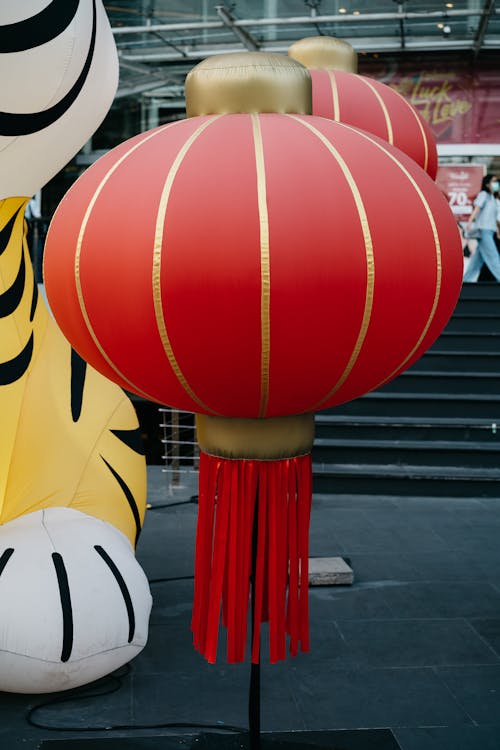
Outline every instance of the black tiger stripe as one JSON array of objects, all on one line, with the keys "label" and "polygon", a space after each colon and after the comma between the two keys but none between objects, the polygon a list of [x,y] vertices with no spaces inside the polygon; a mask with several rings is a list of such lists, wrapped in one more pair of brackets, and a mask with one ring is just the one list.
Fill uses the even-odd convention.
[{"label": "black tiger stripe", "polygon": [[77,422],[81,415],[83,400],[83,395],[87,368],[87,364],[72,347],[71,352],[71,410],[73,422]]},{"label": "black tiger stripe", "polygon": [[23,376],[30,364],[33,352],[33,331],[25,347],[16,357],[0,364],[0,386],[8,385],[14,382]]},{"label": "black tiger stripe", "polygon": [[111,430],[111,433],[115,435],[118,439],[126,445],[132,450],[140,455],[145,455],[145,449],[141,429],[139,428],[127,430]]},{"label": "black tiger stripe", "polygon": [[111,466],[101,454],[101,458],[117,481],[125,495],[134,518],[136,528],[135,545],[137,545],[138,540],[141,530],[141,523],[139,511],[134,497],[130,489],[124,480],[112,466]]},{"label": "black tiger stripe", "polygon": [[49,126],[59,119],[72,105],[80,93],[85,83],[91,66],[95,47],[97,18],[96,11],[96,0],[93,0],[93,22],[91,38],[88,54],[81,72],[77,80],[65,96],[59,102],[45,110],[31,113],[22,113],[0,112],[0,136],[18,136],[32,134]]},{"label": "black tiger stripe", "polygon": [[101,545],[94,545],[94,548],[108,566],[112,573],[119,587],[125,603],[129,624],[128,644],[133,640],[135,632],[135,615],[132,600],[127,586],[124,579],[115,563]]},{"label": "black tiger stripe", "polygon": [[63,32],[72,21],[78,9],[79,0],[52,0],[52,2],[37,14],[17,22],[0,26],[0,53],[8,53],[24,51],[47,43]]},{"label": "black tiger stripe", "polygon": [[12,233],[15,222],[22,208],[24,211],[25,204],[23,204],[9,220],[0,232],[0,256],[5,251],[9,243]]},{"label": "black tiger stripe", "polygon": [[56,573],[58,582],[63,620],[63,640],[61,656],[61,661],[64,662],[68,661],[71,655],[73,643],[73,620],[72,605],[67,574],[62,556],[58,552],[53,552],[52,558]]},{"label": "black tiger stripe", "polygon": [[32,298],[30,312],[30,322],[33,321],[37,305],[39,293],[38,290],[38,285],[34,277],[33,280],[33,285]]},{"label": "black tiger stripe", "polygon": [[22,252],[19,269],[15,279],[11,286],[4,292],[0,296],[0,317],[6,317],[11,314],[16,310],[22,299],[23,295],[26,277],[26,272],[24,252]]},{"label": "black tiger stripe", "polygon": [[2,554],[0,558],[0,575],[2,574],[10,558],[14,552],[14,548],[6,548]]}]

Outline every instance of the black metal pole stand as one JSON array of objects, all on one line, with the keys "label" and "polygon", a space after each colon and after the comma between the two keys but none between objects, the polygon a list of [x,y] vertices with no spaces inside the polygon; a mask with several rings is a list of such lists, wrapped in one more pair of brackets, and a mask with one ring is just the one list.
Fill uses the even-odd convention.
[{"label": "black metal pole stand", "polygon": [[[251,664],[248,711],[249,719],[249,744],[250,750],[261,750],[260,705],[260,646],[259,648],[259,661]],[[251,614],[252,622],[251,631],[253,645],[254,632],[255,594],[257,551],[258,519],[258,501],[257,499],[255,510],[252,537],[252,567],[250,583],[251,583]]]},{"label": "black metal pole stand", "polygon": [[261,746],[260,737],[260,662],[256,664],[251,664],[250,686],[249,699],[249,728],[250,750],[260,750]]}]

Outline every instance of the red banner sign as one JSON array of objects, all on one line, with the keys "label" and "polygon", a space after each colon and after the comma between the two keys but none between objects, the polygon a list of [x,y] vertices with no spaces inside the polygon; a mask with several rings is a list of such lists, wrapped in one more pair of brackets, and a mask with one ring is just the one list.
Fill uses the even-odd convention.
[{"label": "red banner sign", "polygon": [[378,79],[396,89],[416,108],[429,124],[438,143],[500,143],[500,72],[497,63],[485,61],[481,66],[474,67],[459,57],[448,55],[440,58],[415,58],[410,56],[404,60],[389,60],[370,64],[366,61],[360,64],[360,72]]},{"label": "red banner sign", "polygon": [[438,186],[448,199],[450,207],[458,221],[466,222],[469,218],[473,208],[473,202],[480,190],[482,179],[485,173],[485,168],[481,165],[461,164],[453,165],[439,166],[436,181]]}]

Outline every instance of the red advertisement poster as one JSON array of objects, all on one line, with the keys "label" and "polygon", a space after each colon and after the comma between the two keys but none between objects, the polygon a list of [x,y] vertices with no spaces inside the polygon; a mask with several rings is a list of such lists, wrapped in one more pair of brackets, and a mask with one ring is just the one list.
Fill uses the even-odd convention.
[{"label": "red advertisement poster", "polygon": [[445,55],[440,58],[409,56],[404,60],[389,60],[372,64],[365,60],[360,66],[360,72],[378,79],[401,93],[419,112],[429,124],[438,143],[500,143],[500,71],[497,58],[485,58],[483,64],[474,66],[458,56]]},{"label": "red advertisement poster", "polygon": [[480,190],[482,179],[485,173],[484,166],[480,165],[462,164],[439,166],[436,179],[437,185],[447,197],[449,202],[450,207],[458,221],[464,222],[469,219],[473,208],[473,202]]}]

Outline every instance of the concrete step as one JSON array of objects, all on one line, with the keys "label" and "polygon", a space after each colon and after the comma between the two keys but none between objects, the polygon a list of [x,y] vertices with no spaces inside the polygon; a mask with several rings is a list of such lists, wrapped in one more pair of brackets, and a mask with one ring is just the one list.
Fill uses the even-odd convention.
[{"label": "concrete step", "polygon": [[389,465],[379,466],[356,464],[350,465],[321,466],[313,464],[313,489],[314,493],[353,494],[446,497],[491,497],[498,498],[500,494],[500,469],[477,469],[454,467]]},{"label": "concrete step", "polygon": [[459,300],[470,299],[477,299],[481,300],[485,299],[496,300],[500,297],[500,284],[495,281],[490,282],[472,283],[463,283]]},{"label": "concrete step", "polygon": [[475,314],[487,314],[500,316],[500,288],[495,296],[493,294],[486,296],[481,295],[476,297],[468,296],[461,296],[456,306],[454,313],[455,314],[459,313],[464,315]]},{"label": "concrete step", "polygon": [[474,352],[472,360],[471,351],[463,350],[452,350],[446,351],[434,349],[427,352],[409,369],[412,371],[428,371],[457,372],[470,372],[472,361],[476,371],[481,372],[494,373],[498,375],[500,384],[500,347],[498,351]]},{"label": "concrete step", "polygon": [[484,313],[472,314],[455,312],[446,327],[445,331],[476,332],[490,331],[500,333],[500,315]]},{"label": "concrete step", "polygon": [[[441,394],[471,394],[475,393],[500,395],[500,375],[495,372],[479,372],[475,370],[459,372],[452,372],[428,370],[420,370],[411,368],[378,390],[379,392],[390,393],[411,393],[415,392]],[[475,358],[469,358],[469,366],[475,363]]]},{"label": "concrete step", "polygon": [[442,419],[402,416],[404,417],[335,416],[321,413],[315,416],[315,430],[316,438],[329,438],[339,440],[400,440],[451,441],[500,442],[500,424],[486,420],[455,418]]},{"label": "concrete step", "polygon": [[500,424],[500,395],[487,393],[451,394],[444,393],[394,392],[380,390],[361,397],[352,401],[341,404],[325,412],[337,415],[398,417],[402,416],[444,418],[455,417],[486,420]]},{"label": "concrete step", "polygon": [[459,331],[445,330],[436,341],[424,356],[428,353],[434,351],[444,352],[461,350],[472,354],[488,352],[498,353],[500,350],[500,333],[492,331],[479,331],[473,332],[469,331],[463,332]]},{"label": "concrete step", "polygon": [[500,467],[500,441],[495,442],[457,441],[452,442],[435,440],[427,441],[388,439],[369,440],[349,439],[315,438],[313,449],[313,462],[317,465],[353,465],[357,463],[364,465],[391,465],[447,467],[451,470],[455,467],[485,468]]}]

